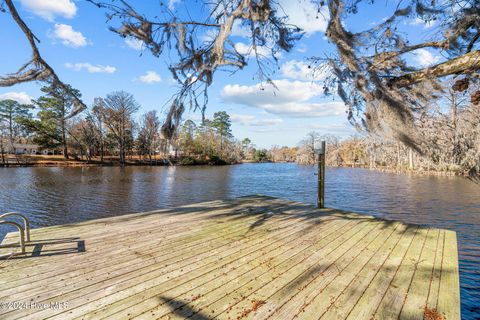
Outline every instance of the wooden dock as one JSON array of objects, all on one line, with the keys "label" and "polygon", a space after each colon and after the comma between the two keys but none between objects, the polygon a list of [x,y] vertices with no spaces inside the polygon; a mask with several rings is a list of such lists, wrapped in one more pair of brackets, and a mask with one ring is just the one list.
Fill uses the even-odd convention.
[{"label": "wooden dock", "polygon": [[[262,196],[251,196],[233,200],[199,203],[176,208],[36,229],[32,229],[32,239],[26,255],[0,261],[0,319],[186,319],[437,319],[460,319],[459,281],[456,236],[455,232],[404,224],[331,209],[318,210],[306,204]],[[12,244],[16,239],[17,233],[9,233],[2,244]]]}]

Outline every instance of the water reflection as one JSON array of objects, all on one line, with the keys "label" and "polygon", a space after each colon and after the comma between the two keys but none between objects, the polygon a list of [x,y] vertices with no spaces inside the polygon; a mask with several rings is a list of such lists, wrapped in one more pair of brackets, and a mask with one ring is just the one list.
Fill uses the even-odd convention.
[{"label": "water reflection", "polygon": [[[290,164],[245,164],[237,166],[211,167],[155,167],[55,168],[0,168],[0,211],[22,211],[30,217],[33,227],[61,224],[191,203],[251,194],[265,194],[305,202],[316,203],[316,183],[315,168]],[[480,318],[480,220],[480,187],[465,179],[454,177],[430,177],[398,175],[358,169],[327,169],[326,194],[326,206],[372,214],[380,217],[456,230],[459,242],[462,304],[462,319]],[[0,240],[8,230],[0,226]]]}]

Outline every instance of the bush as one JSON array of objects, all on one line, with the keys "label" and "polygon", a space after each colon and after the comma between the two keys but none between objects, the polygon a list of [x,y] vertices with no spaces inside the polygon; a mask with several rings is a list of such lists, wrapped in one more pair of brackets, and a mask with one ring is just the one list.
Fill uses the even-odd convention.
[{"label": "bush", "polygon": [[208,164],[211,165],[225,165],[229,164],[228,162],[221,158],[217,156],[212,156]]},{"label": "bush", "polygon": [[256,150],[253,157],[253,161],[258,162],[267,162],[269,161],[268,154],[266,150]]},{"label": "bush", "polygon": [[184,157],[179,161],[180,165],[194,165],[196,164],[196,160],[192,157]]}]

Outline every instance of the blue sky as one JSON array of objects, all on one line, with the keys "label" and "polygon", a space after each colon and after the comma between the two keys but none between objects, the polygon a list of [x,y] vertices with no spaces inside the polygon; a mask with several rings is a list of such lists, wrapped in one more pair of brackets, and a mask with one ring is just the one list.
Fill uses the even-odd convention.
[{"label": "blue sky", "polygon": [[[240,139],[248,137],[259,147],[269,147],[273,145],[295,146],[310,131],[335,134],[345,138],[356,132],[346,120],[345,107],[338,97],[323,97],[321,75],[314,79],[305,61],[307,57],[331,52],[332,47],[325,38],[326,14],[316,17],[316,8],[309,0],[279,0],[291,23],[304,28],[305,35],[291,52],[279,55],[278,70],[273,76],[278,90],[266,86],[264,91],[254,77],[257,70],[254,59],[249,59],[249,65],[243,70],[232,75],[226,72],[217,72],[209,92],[209,103],[207,109],[207,117],[220,110],[226,110],[232,118],[234,135]],[[16,0],[17,9],[41,42],[39,46],[44,59],[52,66],[63,81],[80,90],[86,104],[91,105],[94,97],[103,96],[113,91],[124,90],[133,94],[142,107],[141,112],[156,110],[162,115],[168,110],[168,101],[177,89],[168,69],[171,60],[167,53],[158,58],[141,49],[141,44],[131,39],[127,41],[107,29],[105,12],[82,0]],[[13,72],[30,58],[30,49],[23,35],[7,13],[0,15],[0,36],[5,44],[0,61],[0,74]],[[360,9],[360,13],[347,22],[347,28],[353,31],[362,29],[380,21],[394,12],[397,1],[380,1],[374,6],[366,6]],[[41,83],[28,83],[6,88],[0,88],[0,98],[14,98],[24,102],[40,96]],[[435,23],[428,24],[413,18],[402,26],[414,40],[423,40],[436,29]],[[419,65],[428,65],[442,60],[438,54],[424,50],[419,50],[408,58]],[[238,51],[249,49],[249,41],[241,27],[236,27],[232,38]],[[130,0],[134,7],[142,6],[141,12],[156,13],[159,1],[149,0]],[[180,12],[188,6],[191,12],[199,2],[175,0],[165,4]],[[183,119],[200,120],[200,113],[187,112]]]}]

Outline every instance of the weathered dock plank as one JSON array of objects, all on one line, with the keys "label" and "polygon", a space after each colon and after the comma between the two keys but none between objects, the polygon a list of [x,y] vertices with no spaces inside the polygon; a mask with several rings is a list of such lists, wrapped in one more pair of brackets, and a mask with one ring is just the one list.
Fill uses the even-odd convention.
[{"label": "weathered dock plank", "polygon": [[[28,244],[27,254],[0,261],[0,319],[214,319],[424,319],[460,319],[460,303],[456,236],[454,232],[411,225],[330,209],[320,210],[306,204],[268,197],[252,196],[232,200],[201,203],[181,207],[31,230],[32,242]],[[13,244],[19,235],[10,232],[1,244]]]}]

